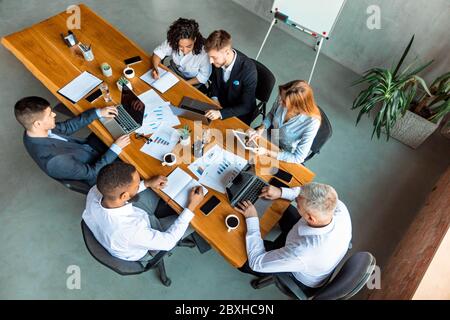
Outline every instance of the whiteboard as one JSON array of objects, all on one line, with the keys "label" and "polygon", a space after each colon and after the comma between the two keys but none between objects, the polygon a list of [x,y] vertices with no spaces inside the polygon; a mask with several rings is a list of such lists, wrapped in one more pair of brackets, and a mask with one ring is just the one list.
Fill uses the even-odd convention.
[{"label": "whiteboard", "polygon": [[272,8],[272,12],[278,11],[283,14],[286,15],[291,22],[321,36],[328,37],[331,32],[339,14],[346,0],[275,0]]}]

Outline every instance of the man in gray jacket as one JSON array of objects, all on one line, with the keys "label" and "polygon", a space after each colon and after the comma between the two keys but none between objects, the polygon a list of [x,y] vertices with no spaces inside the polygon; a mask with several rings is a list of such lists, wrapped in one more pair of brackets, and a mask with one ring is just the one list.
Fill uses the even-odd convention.
[{"label": "man in gray jacket", "polygon": [[102,145],[93,139],[88,140],[71,137],[71,135],[90,124],[101,117],[115,117],[117,113],[116,107],[107,107],[100,109],[93,109],[86,111],[75,117],[64,122],[55,123],[55,114],[52,110],[48,101],[39,97],[26,97],[17,102],[14,109],[16,119],[25,129],[23,140],[25,147],[32,158],[44,172],[54,179],[80,180],[91,186],[95,184],[97,175],[100,169],[116,160],[121,151],[131,142],[129,136],[123,136],[119,138],[106,150],[102,150]]}]

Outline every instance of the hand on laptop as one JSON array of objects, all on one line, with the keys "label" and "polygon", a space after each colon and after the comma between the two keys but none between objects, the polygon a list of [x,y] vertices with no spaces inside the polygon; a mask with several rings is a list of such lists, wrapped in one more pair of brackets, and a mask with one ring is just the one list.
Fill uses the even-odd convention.
[{"label": "hand on laptop", "polygon": [[118,111],[116,107],[110,106],[106,107],[105,107],[99,110],[101,117],[106,118],[113,118],[118,115]]},{"label": "hand on laptop", "polygon": [[120,137],[114,142],[114,143],[122,149],[123,149],[130,144],[131,140],[129,135],[124,135]]},{"label": "hand on laptop", "polygon": [[208,110],[205,115],[208,119],[213,120],[221,119],[221,114],[219,110]]},{"label": "hand on laptop", "polygon": [[251,201],[244,201],[240,203],[235,208],[235,210],[238,212],[242,214],[246,218],[254,217],[258,217],[258,215],[255,206],[253,205]]},{"label": "hand on laptop", "polygon": [[144,183],[147,188],[159,189],[163,188],[167,185],[167,181],[168,181],[167,177],[160,175],[158,175],[146,180],[144,180]]},{"label": "hand on laptop", "polygon": [[196,210],[195,209],[203,200],[204,199],[203,188],[199,186],[192,188],[189,195],[189,200],[188,209],[192,211]]},{"label": "hand on laptop", "polygon": [[282,193],[281,189],[276,187],[272,186],[269,185],[262,188],[261,193],[259,197],[262,198],[264,198],[270,200],[275,200],[281,198]]}]

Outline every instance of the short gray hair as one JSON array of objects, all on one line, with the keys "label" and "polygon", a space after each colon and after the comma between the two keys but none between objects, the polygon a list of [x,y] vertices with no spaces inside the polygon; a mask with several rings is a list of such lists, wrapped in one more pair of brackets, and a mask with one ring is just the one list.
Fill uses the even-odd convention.
[{"label": "short gray hair", "polygon": [[309,209],[314,211],[325,215],[333,213],[336,207],[338,198],[337,193],[334,188],[328,185],[319,183],[312,182],[301,187],[300,195],[305,201],[304,205]]}]

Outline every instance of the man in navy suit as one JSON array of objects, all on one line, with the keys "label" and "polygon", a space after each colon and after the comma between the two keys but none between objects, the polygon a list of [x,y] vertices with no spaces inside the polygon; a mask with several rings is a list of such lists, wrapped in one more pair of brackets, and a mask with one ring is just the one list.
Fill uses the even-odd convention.
[{"label": "man in navy suit", "polygon": [[256,100],[255,96],[257,84],[257,72],[256,67],[253,61],[245,55],[232,47],[232,40],[230,34],[223,30],[219,30],[213,32],[207,39],[205,45],[205,49],[208,54],[213,65],[213,70],[210,78],[211,82],[210,92],[210,96],[221,104],[222,110],[209,110],[205,115],[211,120],[224,119],[236,116],[248,125],[251,123],[256,107]]},{"label": "man in navy suit", "polygon": [[110,148],[103,147],[93,139],[88,140],[71,137],[71,135],[88,125],[93,121],[102,117],[110,118],[117,116],[117,109],[113,107],[107,107],[100,109],[93,109],[83,112],[79,116],[60,123],[55,122],[55,114],[52,110],[48,101],[39,97],[26,97],[17,102],[14,110],[16,119],[25,129],[23,140],[25,146],[29,154],[43,171],[51,177],[56,179],[77,180],[83,181],[91,186],[95,184],[97,175],[100,169],[116,160],[121,151],[131,142],[128,135],[118,138]]}]

